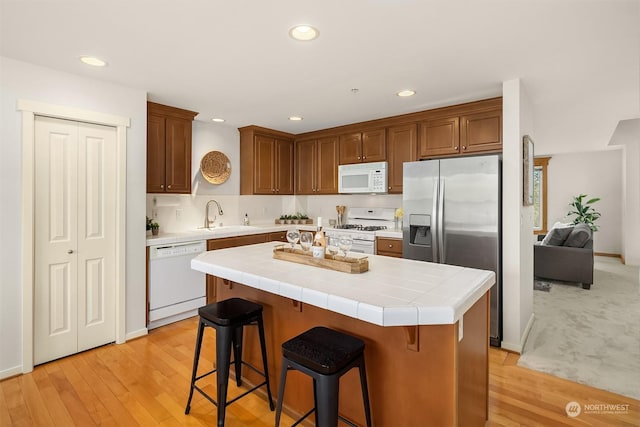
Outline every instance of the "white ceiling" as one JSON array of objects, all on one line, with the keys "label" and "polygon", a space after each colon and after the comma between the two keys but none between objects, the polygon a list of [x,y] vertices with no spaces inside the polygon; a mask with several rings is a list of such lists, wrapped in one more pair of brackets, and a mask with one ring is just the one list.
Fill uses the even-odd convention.
[{"label": "white ceiling", "polygon": [[[148,91],[149,100],[198,111],[200,121],[222,116],[232,128],[252,124],[297,133],[500,95],[503,81],[520,77],[534,107],[536,143],[550,151],[564,151],[560,146],[604,149],[619,121],[640,117],[640,0],[293,0],[126,0],[0,0],[0,52],[3,56]],[[300,22],[317,26],[321,36],[314,42],[297,42],[288,37],[289,28]],[[101,69],[87,67],[76,59],[86,53],[106,59],[110,65]],[[405,87],[418,91],[413,98],[399,98],[394,94]],[[301,123],[286,120],[292,114],[305,117]]]}]

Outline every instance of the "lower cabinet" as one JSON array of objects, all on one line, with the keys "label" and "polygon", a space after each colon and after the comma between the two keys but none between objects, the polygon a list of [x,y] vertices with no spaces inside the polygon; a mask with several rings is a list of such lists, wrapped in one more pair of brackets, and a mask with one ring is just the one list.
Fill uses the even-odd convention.
[{"label": "lower cabinet", "polygon": [[281,231],[279,232],[273,232],[268,234],[268,240],[266,241],[274,241],[287,242],[286,235],[286,231]]},{"label": "lower cabinet", "polygon": [[402,258],[402,239],[388,238],[377,237],[376,251],[376,255],[381,255],[393,257]]},{"label": "lower cabinet", "polygon": [[[265,233],[250,235],[207,240],[207,251],[215,250],[248,245],[260,243],[264,243],[270,241],[279,241],[286,242],[286,231],[281,231],[277,232]],[[209,275],[206,275],[206,298],[207,304],[212,303],[216,301],[216,286],[218,283],[222,284],[226,284],[227,280],[221,278]]]}]

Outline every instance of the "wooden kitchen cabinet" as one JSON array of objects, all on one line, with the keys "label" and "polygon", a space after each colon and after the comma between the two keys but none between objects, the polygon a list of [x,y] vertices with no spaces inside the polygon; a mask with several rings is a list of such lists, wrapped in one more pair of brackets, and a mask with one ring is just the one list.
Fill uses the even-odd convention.
[{"label": "wooden kitchen cabinet", "polygon": [[[267,242],[277,235],[279,233],[263,233],[259,234],[241,236],[213,239],[207,240],[207,251],[241,246]],[[206,277],[206,300],[208,304],[216,302],[216,288],[218,283],[226,283],[226,280],[207,274]]]},{"label": "wooden kitchen cabinet", "polygon": [[338,190],[338,137],[325,137],[317,139],[301,141],[296,142],[295,169],[295,194],[337,194]]},{"label": "wooden kitchen cabinet", "polygon": [[460,153],[459,123],[459,116],[422,121],[419,125],[420,129],[419,158],[427,158],[456,154]]},{"label": "wooden kitchen cabinet", "polygon": [[340,149],[339,160],[340,164],[346,164],[366,162],[386,161],[386,141],[385,128],[370,130],[360,132],[356,132],[340,135],[339,140],[339,151]]},{"label": "wooden kitchen cabinet", "polygon": [[[388,161],[388,193],[402,193],[403,162],[484,153],[498,153],[502,151],[502,97],[488,99],[326,129],[296,135],[256,126],[240,128],[240,194],[337,194],[337,165],[367,162]],[[287,167],[288,151],[282,147],[277,155],[274,146],[275,141],[295,141],[292,167]],[[283,183],[293,176],[293,190]],[[256,141],[260,142],[256,148]]]},{"label": "wooden kitchen cabinet", "polygon": [[240,161],[241,165],[240,194],[294,194],[294,148],[293,135],[254,126],[244,127],[240,129]]},{"label": "wooden kitchen cabinet", "polygon": [[180,109],[151,102],[147,102],[147,193],[172,193],[191,194],[192,123],[197,113],[192,111]]},{"label": "wooden kitchen cabinet", "polygon": [[278,232],[272,232],[268,234],[268,238],[267,241],[271,241],[288,242],[286,236],[286,231],[280,231]]},{"label": "wooden kitchen cabinet", "polygon": [[279,139],[266,136],[258,135],[255,139],[254,188],[254,194],[293,194],[293,141]]},{"label": "wooden kitchen cabinet", "polygon": [[420,122],[418,153],[418,157],[422,159],[454,155],[493,152],[502,152],[502,110],[492,110],[476,112],[471,111],[465,114],[442,118],[431,119]]},{"label": "wooden kitchen cabinet", "polygon": [[387,128],[387,150],[388,172],[388,193],[402,193],[403,185],[403,163],[417,160],[417,124],[404,125],[394,126]]},{"label": "wooden kitchen cabinet", "polygon": [[377,255],[381,255],[393,257],[402,258],[402,239],[389,238],[377,237],[376,248],[377,248],[376,253]]},{"label": "wooden kitchen cabinet", "polygon": [[460,136],[461,148],[463,152],[470,153],[493,151],[502,151],[502,113],[499,109],[498,111],[490,111],[464,115],[460,120]]}]

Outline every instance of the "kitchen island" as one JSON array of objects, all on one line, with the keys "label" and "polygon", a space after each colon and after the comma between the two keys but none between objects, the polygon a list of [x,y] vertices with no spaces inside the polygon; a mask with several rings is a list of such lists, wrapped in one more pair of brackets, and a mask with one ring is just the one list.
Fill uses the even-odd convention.
[{"label": "kitchen island", "polygon": [[[192,262],[192,268],[216,277],[216,300],[237,296],[263,304],[271,380],[276,391],[281,359],[281,343],[313,326],[324,325],[364,339],[373,421],[376,426],[466,426],[483,425],[488,415],[488,291],[495,282],[494,272],[380,256],[369,256],[369,271],[361,274],[351,274],[273,259],[272,251],[277,242],[200,253]],[[365,423],[357,372],[353,371],[343,376],[340,386],[340,414],[359,424]],[[304,375],[291,375],[287,382],[286,409],[296,414],[305,413],[313,404],[312,384]],[[245,357],[257,364],[259,349],[253,330],[246,333]],[[247,372],[247,381],[252,382],[251,372]]]}]

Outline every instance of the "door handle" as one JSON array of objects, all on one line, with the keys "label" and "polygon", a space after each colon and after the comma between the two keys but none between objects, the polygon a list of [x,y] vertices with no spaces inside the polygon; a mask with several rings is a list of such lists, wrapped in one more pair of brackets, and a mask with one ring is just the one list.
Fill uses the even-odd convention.
[{"label": "door handle", "polygon": [[74,251],[70,249],[66,252],[69,254],[73,254]]}]

